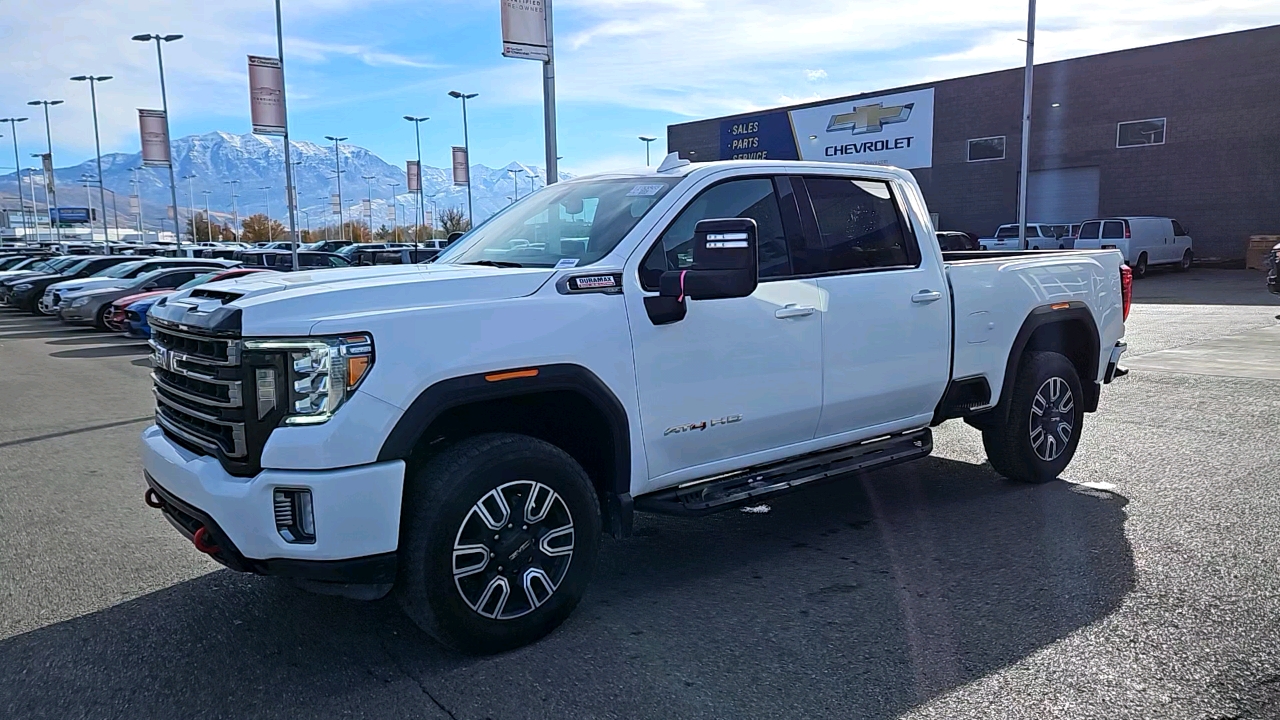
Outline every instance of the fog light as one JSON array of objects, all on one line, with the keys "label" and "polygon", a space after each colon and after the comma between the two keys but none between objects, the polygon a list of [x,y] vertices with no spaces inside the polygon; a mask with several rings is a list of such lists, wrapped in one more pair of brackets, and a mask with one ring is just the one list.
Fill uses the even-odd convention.
[{"label": "fog light", "polygon": [[274,515],[278,532],[287,542],[297,544],[310,544],[315,542],[315,526],[311,491],[300,489],[275,489],[273,495]]}]

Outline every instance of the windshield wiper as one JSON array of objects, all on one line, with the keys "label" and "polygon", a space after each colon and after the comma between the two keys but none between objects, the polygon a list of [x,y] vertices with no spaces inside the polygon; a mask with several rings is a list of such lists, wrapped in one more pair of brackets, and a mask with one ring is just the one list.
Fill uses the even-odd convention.
[{"label": "windshield wiper", "polygon": [[523,264],[506,261],[483,260],[479,260],[460,264],[467,265],[477,265],[501,268],[522,268]]}]

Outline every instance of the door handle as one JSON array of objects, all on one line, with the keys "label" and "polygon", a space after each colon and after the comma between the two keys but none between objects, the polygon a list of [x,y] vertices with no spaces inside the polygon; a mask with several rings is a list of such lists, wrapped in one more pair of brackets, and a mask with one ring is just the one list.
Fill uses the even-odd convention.
[{"label": "door handle", "polygon": [[927,290],[923,290],[918,292],[911,297],[911,302],[919,304],[925,304],[934,302],[942,299],[942,293],[938,291]]},{"label": "door handle", "polygon": [[783,319],[805,317],[811,315],[816,312],[816,308],[808,306],[802,306],[795,304],[789,304],[775,311],[775,317],[779,319]]}]

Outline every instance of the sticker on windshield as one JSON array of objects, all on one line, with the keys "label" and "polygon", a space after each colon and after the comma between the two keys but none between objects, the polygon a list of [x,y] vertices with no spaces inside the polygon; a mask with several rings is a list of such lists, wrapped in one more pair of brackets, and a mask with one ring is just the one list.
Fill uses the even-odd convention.
[{"label": "sticker on windshield", "polygon": [[573,268],[578,264],[579,260],[578,258],[563,258],[558,261],[555,266],[555,269]]},{"label": "sticker on windshield", "polygon": [[627,194],[628,197],[646,197],[656,195],[667,187],[663,184],[641,184],[633,187]]}]

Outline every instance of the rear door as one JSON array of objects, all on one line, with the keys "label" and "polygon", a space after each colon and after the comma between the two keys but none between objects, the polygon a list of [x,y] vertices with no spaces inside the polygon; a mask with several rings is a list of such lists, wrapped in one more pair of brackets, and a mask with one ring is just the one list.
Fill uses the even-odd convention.
[{"label": "rear door", "polygon": [[1125,238],[1125,222],[1120,220],[1107,220],[1102,223],[1101,232],[1100,247],[1105,248],[1110,247],[1120,249],[1127,263],[1134,264],[1139,253],[1131,253],[1132,248],[1129,240]]},{"label": "rear door", "polygon": [[800,206],[816,229],[822,253],[821,272],[817,280],[822,299],[823,409],[817,432],[819,438],[854,432],[861,434],[909,428],[929,421],[950,377],[950,297],[935,252],[923,250],[920,240],[927,228],[914,227],[897,186],[883,179],[840,176],[805,176]]}]

